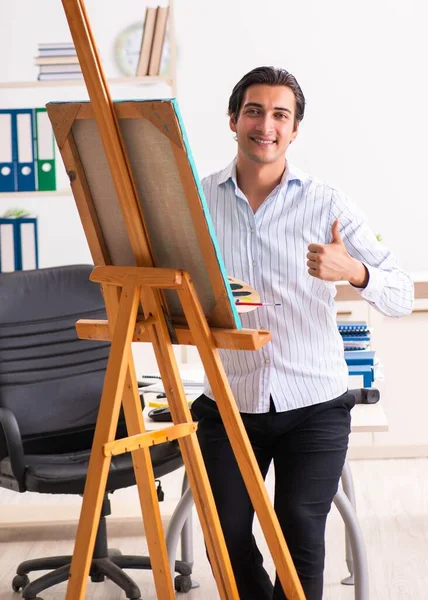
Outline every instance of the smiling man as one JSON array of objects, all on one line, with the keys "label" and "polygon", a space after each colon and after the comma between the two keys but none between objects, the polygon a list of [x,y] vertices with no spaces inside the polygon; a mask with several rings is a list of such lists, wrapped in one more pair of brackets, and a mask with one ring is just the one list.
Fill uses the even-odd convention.
[{"label": "smiling man", "polygon": [[[345,280],[354,285],[364,299],[385,315],[396,317],[411,313],[413,302],[413,283],[399,267],[391,252],[379,243],[360,212],[348,198],[336,189],[298,170],[286,161],[286,151],[296,138],[305,108],[305,98],[294,76],[282,69],[260,66],[247,74],[236,84],[229,101],[230,128],[235,133],[238,146],[237,158],[225,169],[205,179],[203,185],[228,274],[245,281],[258,290],[263,301],[281,306],[264,306],[241,316],[244,328],[271,330],[273,340],[257,352],[221,351],[222,361],[260,468],[264,478],[273,460],[275,471],[275,509],[308,600],[322,600],[323,586],[325,523],[344,465],[350,429],[350,411],[355,401],[347,391],[348,376],[342,340],[337,327],[334,301],[336,280]],[[286,597],[277,579],[273,585],[263,566],[263,559],[252,534],[254,512],[218,412],[213,394],[207,383],[205,394],[193,402],[192,411],[199,422],[198,435],[236,578],[241,600],[282,600]]]}]

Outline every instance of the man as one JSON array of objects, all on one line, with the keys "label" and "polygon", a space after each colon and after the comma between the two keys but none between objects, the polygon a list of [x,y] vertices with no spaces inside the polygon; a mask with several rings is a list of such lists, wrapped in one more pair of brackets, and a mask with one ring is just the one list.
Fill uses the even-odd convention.
[{"label": "man", "polygon": [[[322,600],[325,525],[344,465],[350,429],[350,411],[355,401],[347,392],[348,376],[342,341],[336,323],[334,299],[336,280],[347,280],[373,306],[384,314],[397,317],[412,312],[413,282],[398,266],[390,251],[380,244],[355,206],[339,191],[299,171],[286,161],[286,150],[296,138],[304,113],[305,99],[297,80],[285,70],[262,66],[246,74],[234,88],[229,101],[230,128],[236,135],[238,147],[237,158],[225,169],[204,179],[203,186],[228,274],[243,280],[256,289],[264,302],[281,306],[264,306],[241,316],[244,328],[271,330],[273,340],[257,352],[221,351],[222,360],[252,446],[264,478],[272,461],[275,468],[275,509],[308,600]],[[278,580],[273,585],[263,567],[263,559],[252,536],[253,510],[221,421],[212,392],[207,385],[204,395],[194,402],[192,409],[199,422],[198,435],[236,578],[241,600],[278,600],[286,598]]]}]

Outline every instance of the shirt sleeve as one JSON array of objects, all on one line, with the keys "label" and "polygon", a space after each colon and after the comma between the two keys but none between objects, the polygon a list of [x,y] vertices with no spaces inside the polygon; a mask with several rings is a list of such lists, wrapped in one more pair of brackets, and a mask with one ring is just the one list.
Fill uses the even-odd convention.
[{"label": "shirt sleeve", "polygon": [[396,259],[392,252],[377,240],[376,236],[369,227],[363,214],[351,200],[334,190],[332,195],[331,212],[331,226],[335,219],[339,219],[341,235],[346,248],[350,255],[364,264],[368,271],[369,281],[365,288],[353,287],[366,301],[384,315],[394,317],[399,317],[412,313],[414,298],[414,286],[410,276],[400,268]]}]

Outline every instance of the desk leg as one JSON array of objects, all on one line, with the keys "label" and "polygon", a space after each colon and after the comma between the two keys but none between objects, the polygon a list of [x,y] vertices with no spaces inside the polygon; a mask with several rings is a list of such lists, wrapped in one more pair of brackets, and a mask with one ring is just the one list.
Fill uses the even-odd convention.
[{"label": "desk leg", "polygon": [[[353,507],[355,513],[356,515],[356,502],[355,491],[351,469],[348,462],[346,460],[343,470],[341,479],[343,491],[345,493]],[[345,527],[346,562],[350,575],[350,576],[342,580],[342,584],[347,585],[354,585],[354,568],[352,551],[348,532]]]},{"label": "desk leg", "polygon": [[[187,563],[191,567],[193,567],[194,558],[193,553],[193,514],[191,508],[190,508],[187,519],[182,529],[181,534],[181,560]],[[185,471],[182,486],[182,497],[186,491],[189,487],[188,477]]]},{"label": "desk leg", "polygon": [[[169,563],[172,575],[174,576],[175,569],[174,569],[177,553],[178,543],[183,530],[188,522],[194,503],[190,487],[187,486],[178,503],[171,518],[166,535],[166,543]],[[193,551],[186,547],[182,557],[183,562],[189,557],[193,560]],[[192,540],[188,532],[186,536],[187,543],[192,543]],[[182,544],[186,546],[186,541]]]},{"label": "desk leg", "polygon": [[334,499],[335,504],[338,509],[345,524],[346,529],[349,534],[349,538],[353,559],[353,563],[355,571],[355,600],[369,600],[369,588],[368,565],[363,536],[353,507],[349,499],[342,489],[339,489]]}]

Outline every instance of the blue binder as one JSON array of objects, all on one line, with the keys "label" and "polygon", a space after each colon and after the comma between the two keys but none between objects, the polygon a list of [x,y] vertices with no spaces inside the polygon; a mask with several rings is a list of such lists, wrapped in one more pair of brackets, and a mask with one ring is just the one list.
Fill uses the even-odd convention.
[{"label": "blue binder", "polygon": [[345,359],[348,366],[354,365],[352,366],[363,365],[374,366],[375,358],[375,351],[345,351]]},{"label": "blue binder", "polygon": [[15,144],[14,153],[14,157],[16,157],[16,162],[17,184],[16,191],[36,191],[36,173],[35,150],[35,116],[34,109],[17,109],[12,111],[15,133],[13,139]]},{"label": "blue binder", "polygon": [[14,192],[16,189],[16,164],[14,160],[13,150],[14,146],[14,138],[13,115],[11,110],[0,109],[0,192]]},{"label": "blue binder", "polygon": [[348,372],[350,376],[363,376],[363,383],[364,387],[371,387],[374,380],[374,367],[369,365],[348,365]]}]

